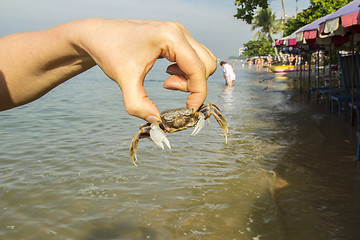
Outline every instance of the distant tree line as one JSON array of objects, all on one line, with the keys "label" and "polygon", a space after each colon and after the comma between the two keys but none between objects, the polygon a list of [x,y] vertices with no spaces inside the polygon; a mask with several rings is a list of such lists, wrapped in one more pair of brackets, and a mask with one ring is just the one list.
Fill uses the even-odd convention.
[{"label": "distant tree line", "polygon": [[265,39],[259,39],[257,40],[252,40],[244,44],[244,52],[243,54],[248,57],[263,56],[268,56],[270,53],[273,57],[275,54],[274,48],[272,48],[272,43],[269,41]]}]

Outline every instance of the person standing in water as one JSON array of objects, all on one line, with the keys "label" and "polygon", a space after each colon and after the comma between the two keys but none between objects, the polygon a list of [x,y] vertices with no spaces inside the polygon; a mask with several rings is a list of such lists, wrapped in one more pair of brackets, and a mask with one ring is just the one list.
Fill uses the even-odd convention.
[{"label": "person standing in water", "polygon": [[221,61],[220,64],[221,67],[223,67],[223,72],[225,81],[225,85],[232,86],[233,86],[233,82],[235,81],[236,76],[233,70],[233,67],[229,64],[227,62]]}]

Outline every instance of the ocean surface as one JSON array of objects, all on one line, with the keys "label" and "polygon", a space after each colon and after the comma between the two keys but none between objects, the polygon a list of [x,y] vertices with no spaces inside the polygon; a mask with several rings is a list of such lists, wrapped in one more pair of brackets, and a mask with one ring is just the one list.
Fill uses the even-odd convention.
[{"label": "ocean surface", "polygon": [[[0,239],[14,240],[25,239],[71,239],[82,240],[105,239],[149,239],[166,240],[171,239],[238,240],[301,240],[308,239],[325,240],[360,239],[360,172],[356,158],[357,145],[356,126],[351,126],[348,114],[340,116],[331,113],[324,107],[293,88],[298,82],[284,76],[245,66],[238,62],[234,65],[237,78],[234,87],[225,87],[220,67],[208,80],[208,96],[206,102],[212,102],[218,105],[228,122],[229,132],[227,145],[221,129],[214,118],[195,136],[190,135],[193,128],[167,135],[173,149],[163,150],[147,139],[141,139],[138,146],[138,168],[133,165],[129,156],[130,140],[144,121],[128,115],[124,109],[121,92],[117,85],[106,77],[100,69],[95,67],[58,87],[40,99],[27,105],[0,113]],[[144,84],[148,94],[161,111],[185,106],[187,93],[162,89],[167,61],[160,60],[147,76]]]}]

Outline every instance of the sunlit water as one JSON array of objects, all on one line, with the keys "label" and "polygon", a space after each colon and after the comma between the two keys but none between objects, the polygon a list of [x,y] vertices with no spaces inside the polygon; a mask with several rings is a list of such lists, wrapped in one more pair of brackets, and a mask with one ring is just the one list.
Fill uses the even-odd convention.
[{"label": "sunlit water", "polygon": [[[132,165],[128,152],[130,141],[143,121],[127,114],[124,109],[119,88],[96,67],[57,88],[43,98],[25,106],[0,113],[0,239],[232,239],[293,239],[297,240],[360,239],[360,177],[356,160],[356,144],[355,129],[349,123],[347,116],[338,117],[290,88],[298,83],[281,76],[246,67],[236,66],[237,81],[234,87],[224,87],[221,68],[208,80],[208,102],[214,102],[220,107],[228,122],[229,128],[229,137],[227,146],[220,127],[214,119],[195,136],[190,136],[192,129],[167,135],[173,148],[162,150],[149,140],[143,138],[138,145],[139,168]],[[162,89],[166,62],[162,61],[152,69],[145,82],[148,94],[161,111],[172,108],[184,107],[187,94]]]}]

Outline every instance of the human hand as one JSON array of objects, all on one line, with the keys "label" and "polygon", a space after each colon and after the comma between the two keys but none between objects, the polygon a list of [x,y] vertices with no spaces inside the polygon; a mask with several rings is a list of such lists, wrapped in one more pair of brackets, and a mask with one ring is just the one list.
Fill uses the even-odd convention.
[{"label": "human hand", "polygon": [[126,110],[130,114],[141,118],[153,123],[160,118],[160,114],[156,106],[148,97],[143,86],[143,82],[146,75],[150,70],[157,59],[163,57],[174,63],[176,63],[168,67],[167,72],[172,75],[164,81],[164,88],[186,92],[190,92],[186,104],[188,108],[198,109],[206,99],[207,89],[206,79],[216,70],[216,58],[213,53],[193,38],[183,25],[175,23],[152,21],[129,20],[88,19],[88,24],[84,24],[82,28],[84,33],[81,38],[81,46],[103,70],[109,78],[117,82],[121,89]]}]

